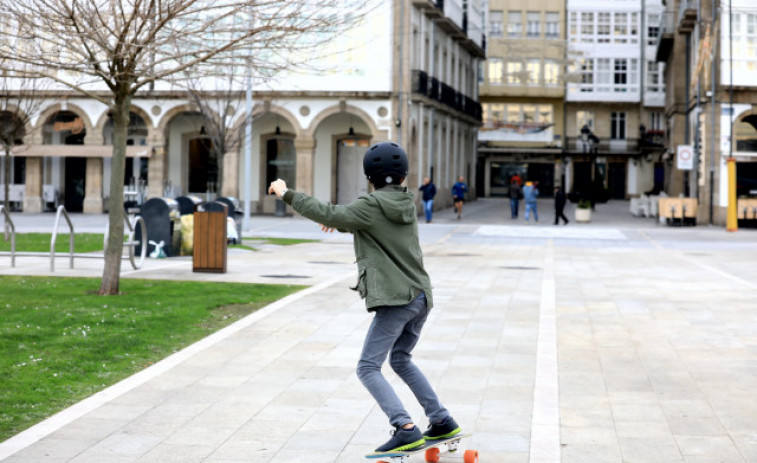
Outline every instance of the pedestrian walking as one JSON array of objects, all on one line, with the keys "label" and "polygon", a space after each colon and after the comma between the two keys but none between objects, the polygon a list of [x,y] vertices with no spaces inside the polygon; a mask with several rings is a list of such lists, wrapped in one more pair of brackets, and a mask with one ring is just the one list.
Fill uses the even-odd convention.
[{"label": "pedestrian walking", "polygon": [[564,225],[568,225],[569,221],[564,213],[564,208],[566,204],[566,195],[561,186],[557,186],[555,189],[555,216],[554,225],[558,225],[561,218],[564,222]]},{"label": "pedestrian walking", "polygon": [[[426,440],[438,440],[459,434],[462,430],[441,403],[426,377],[412,361],[411,353],[420,336],[422,328],[433,305],[431,281],[424,267],[418,233],[416,209],[413,194],[400,185],[408,173],[408,159],[403,148],[392,142],[381,142],[369,147],[363,159],[363,171],[376,190],[347,205],[329,205],[303,193],[289,190],[284,180],[278,179],[270,184],[269,191],[282,199],[301,215],[320,224],[324,231],[336,230],[353,234],[358,270],[358,279],[354,288],[365,301],[367,310],[376,313],[367,333],[357,370],[358,377],[377,402],[395,428],[391,439],[377,448],[376,452],[411,450],[423,446]],[[391,367],[410,388],[421,405],[429,421],[429,428],[422,433],[380,370],[388,355]]]},{"label": "pedestrian walking", "polygon": [[519,202],[523,197],[523,192],[517,180],[513,179],[513,181],[511,182],[508,194],[510,199],[511,219],[516,219],[518,216],[519,206]]},{"label": "pedestrian walking", "polygon": [[429,177],[424,177],[423,182],[419,189],[422,193],[422,200],[424,205],[424,209],[425,213],[426,223],[431,223],[432,221],[433,206],[434,198],[436,194],[436,189],[435,185],[431,181]]},{"label": "pedestrian walking", "polygon": [[529,224],[530,214],[532,211],[534,218],[534,222],[538,222],[537,199],[539,192],[535,185],[533,181],[527,181],[523,189],[523,194],[525,206],[525,222]]},{"label": "pedestrian walking", "polygon": [[454,184],[452,188],[452,192],[453,200],[457,214],[458,221],[459,219],[460,221],[462,213],[463,205],[465,201],[465,195],[468,191],[468,187],[464,181],[464,177],[459,175],[458,181]]}]

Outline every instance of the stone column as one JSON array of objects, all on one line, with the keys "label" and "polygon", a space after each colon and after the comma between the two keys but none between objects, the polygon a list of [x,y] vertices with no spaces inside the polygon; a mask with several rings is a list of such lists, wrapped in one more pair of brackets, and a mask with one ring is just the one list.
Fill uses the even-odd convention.
[{"label": "stone column", "polygon": [[148,168],[147,190],[146,192],[147,198],[158,197],[163,197],[163,184],[166,177],[165,175],[166,165],[165,159],[167,155],[167,152],[163,146],[154,146],[152,155],[149,157]]},{"label": "stone column", "polygon": [[[99,214],[103,213],[103,159],[98,157],[91,157],[86,159],[85,196],[83,204],[83,213]],[[114,204],[119,204],[124,201],[115,201]]]},{"label": "stone column", "polygon": [[296,153],[296,181],[295,190],[311,195],[313,194],[313,179],[314,175],[313,166],[315,144],[315,140],[311,138],[299,138],[294,141]]},{"label": "stone column", "polygon": [[40,213],[44,211],[42,164],[43,159],[39,157],[28,157],[26,160],[26,172],[25,189],[23,201],[23,213]]},{"label": "stone column", "polygon": [[238,198],[240,197],[239,192],[239,158],[238,151],[232,151],[226,153],[223,157],[223,184],[221,194],[223,196],[232,196]]}]

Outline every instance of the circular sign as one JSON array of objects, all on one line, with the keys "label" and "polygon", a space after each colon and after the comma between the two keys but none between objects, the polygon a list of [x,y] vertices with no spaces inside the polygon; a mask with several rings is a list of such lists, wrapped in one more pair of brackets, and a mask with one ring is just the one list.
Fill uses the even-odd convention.
[{"label": "circular sign", "polygon": [[683,161],[687,161],[691,160],[692,156],[692,150],[688,148],[683,148],[679,149],[678,154],[679,158]]}]

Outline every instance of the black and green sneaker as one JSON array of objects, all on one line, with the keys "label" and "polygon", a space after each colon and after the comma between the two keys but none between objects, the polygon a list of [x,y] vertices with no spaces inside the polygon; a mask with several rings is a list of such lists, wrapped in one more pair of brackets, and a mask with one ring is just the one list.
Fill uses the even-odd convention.
[{"label": "black and green sneaker", "polygon": [[376,453],[398,451],[396,452],[409,451],[421,447],[425,444],[425,439],[416,425],[412,428],[407,430],[400,427],[391,432],[393,436],[390,440],[375,450]]},{"label": "black and green sneaker", "polygon": [[438,440],[450,438],[460,433],[461,429],[452,417],[448,416],[441,423],[431,423],[428,428],[423,434],[423,437],[428,440]]}]

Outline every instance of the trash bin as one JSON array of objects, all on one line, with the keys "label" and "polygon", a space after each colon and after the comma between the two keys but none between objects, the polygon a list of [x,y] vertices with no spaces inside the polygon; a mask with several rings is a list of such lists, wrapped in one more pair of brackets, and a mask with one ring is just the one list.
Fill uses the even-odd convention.
[{"label": "trash bin", "polygon": [[193,195],[188,195],[186,196],[180,196],[176,198],[178,205],[180,215],[184,215],[193,214],[197,205],[203,201],[197,196]]},{"label": "trash bin", "polygon": [[177,202],[170,198],[151,198],[142,205],[141,210],[141,215],[144,219],[147,230],[147,239],[142,236],[141,226],[137,225],[135,232],[135,237],[139,237],[138,239],[140,243],[135,250],[137,254],[141,253],[141,246],[145,243],[148,247],[147,255],[150,255],[155,249],[155,245],[148,243],[152,241],[156,243],[164,242],[163,249],[167,257],[178,256],[180,252],[181,239],[180,232],[180,217]]},{"label": "trash bin", "polygon": [[218,202],[210,202],[197,205],[194,214],[194,227],[193,272],[200,272],[227,273],[227,250],[226,223],[228,212],[228,205]]}]

